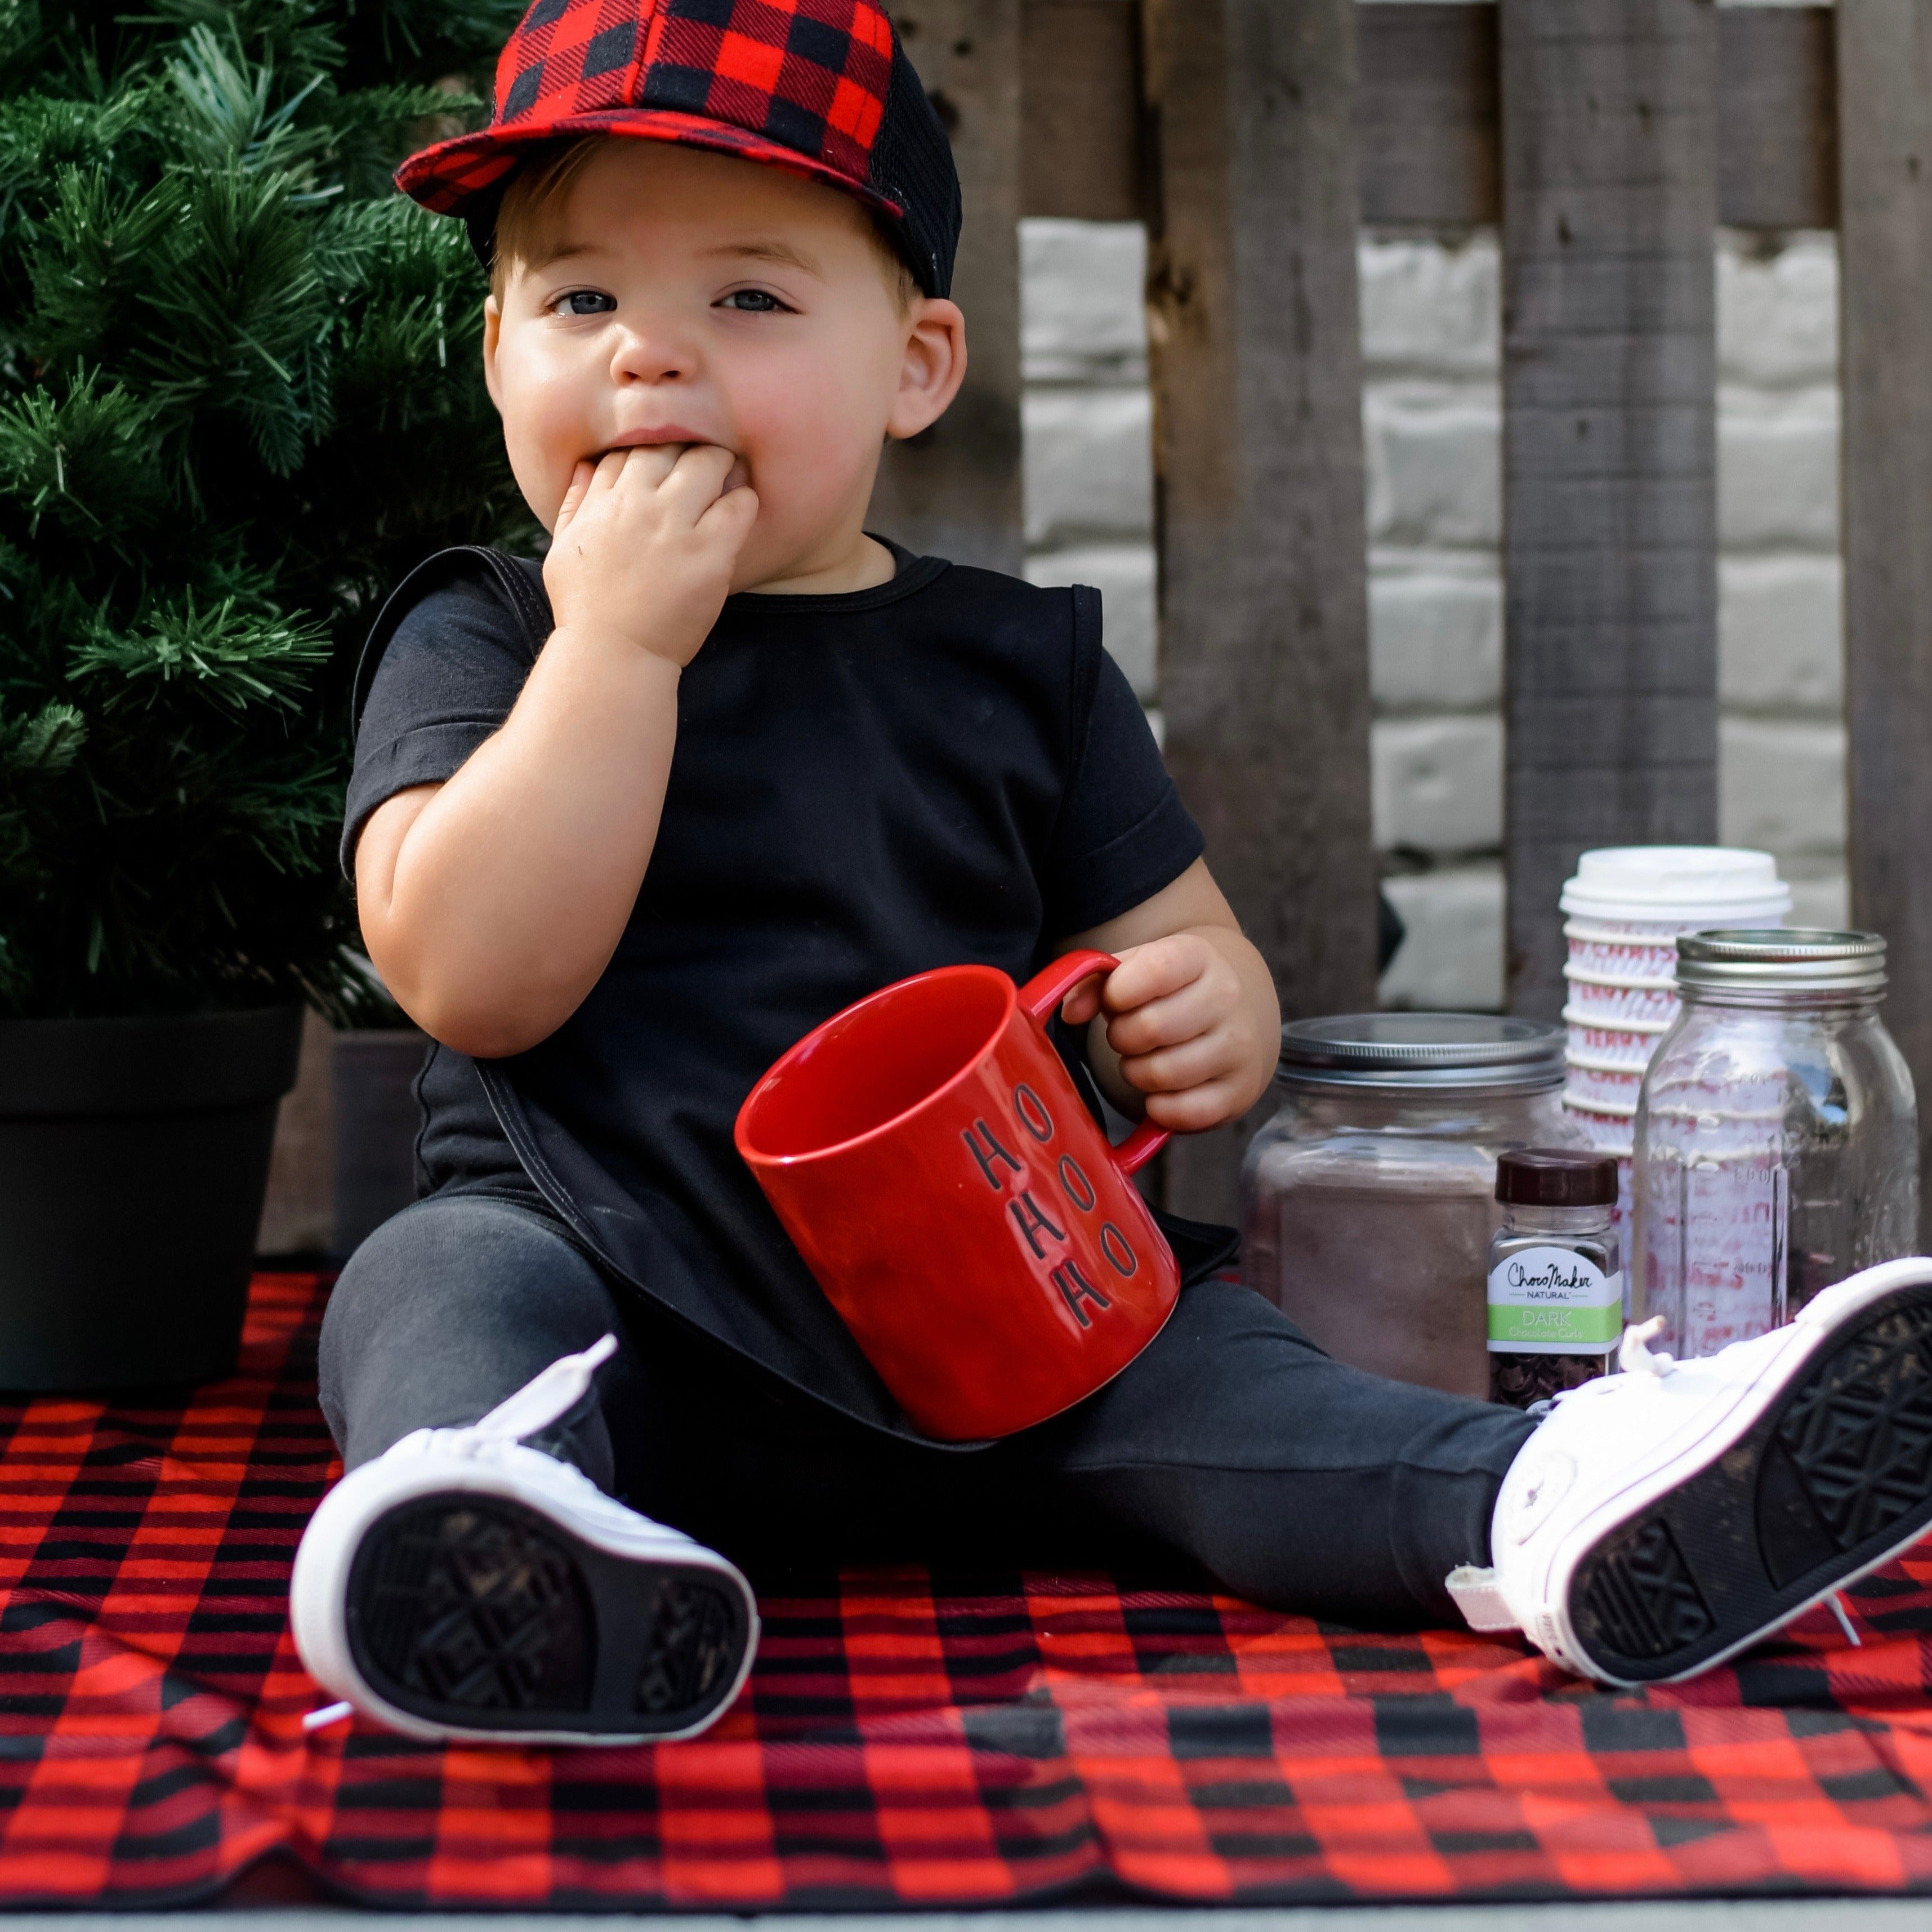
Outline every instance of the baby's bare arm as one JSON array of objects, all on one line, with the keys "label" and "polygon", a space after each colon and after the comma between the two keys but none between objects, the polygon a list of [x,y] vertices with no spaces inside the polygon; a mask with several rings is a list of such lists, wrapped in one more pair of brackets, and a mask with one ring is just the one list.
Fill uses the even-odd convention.
[{"label": "baby's bare arm", "polygon": [[1116,1106],[1174,1131],[1197,1132],[1240,1117],[1264,1093],[1279,1056],[1280,1008],[1270,973],[1247,938],[1203,861],[1197,860],[1178,880],[1126,913],[1067,942],[1113,953],[1122,963],[1102,982],[1090,981],[1068,998],[1061,1010],[1070,1024],[1089,1022],[1088,1058],[1097,1078]]},{"label": "baby's bare arm", "polygon": [[621,641],[557,632],[548,643],[509,721],[446,784],[399,793],[371,816],[357,847],[356,869],[362,928],[369,956],[399,1004],[431,1036],[464,1052],[491,1058],[521,1052],[548,1036],[579,1005],[615,950],[652,849],[675,735],[678,668]]},{"label": "baby's bare arm", "polygon": [[667,447],[616,451],[580,469],[561,512],[544,574],[557,622],[506,724],[446,783],[400,792],[372,814],[356,847],[356,874],[363,935],[370,958],[403,1009],[436,1040],[477,1057],[499,1058],[534,1046],[574,1012],[607,965],[628,918],[654,846],[675,741],[678,681],[717,618],[737,552],[758,507],[748,488],[720,493],[734,458],[722,448]]}]

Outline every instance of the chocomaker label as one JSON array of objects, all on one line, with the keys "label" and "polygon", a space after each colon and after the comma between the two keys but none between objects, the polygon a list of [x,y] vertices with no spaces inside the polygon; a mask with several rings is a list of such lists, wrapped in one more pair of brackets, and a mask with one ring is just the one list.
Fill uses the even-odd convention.
[{"label": "chocomaker label", "polygon": [[1490,1271],[1488,1280],[1489,1346],[1493,1352],[1566,1353],[1606,1349],[1618,1340],[1623,1325],[1623,1285],[1621,1271],[1606,1274],[1585,1256],[1568,1248],[1551,1246],[1527,1247],[1507,1256]]}]

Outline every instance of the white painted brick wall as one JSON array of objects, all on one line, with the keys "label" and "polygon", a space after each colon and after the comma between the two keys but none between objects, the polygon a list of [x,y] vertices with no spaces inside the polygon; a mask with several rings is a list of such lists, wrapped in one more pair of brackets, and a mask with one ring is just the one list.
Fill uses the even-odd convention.
[{"label": "white painted brick wall", "polygon": [[[1493,236],[1460,244],[1365,238],[1360,256],[1368,499],[1375,837],[1393,870],[1388,886],[1411,932],[1382,990],[1389,1004],[1494,1007],[1502,989],[1499,262]],[[1774,251],[1730,237],[1718,248],[1720,734],[1720,837],[1773,849],[1798,896],[1798,916],[1843,920],[1843,742],[1837,520],[1836,260],[1830,237],[1803,236]],[[1096,584],[1106,597],[1108,645],[1144,700],[1154,696],[1155,634],[1150,427],[1141,295],[1144,242],[1136,225],[1033,220],[1022,225],[1028,572],[1036,582]]]},{"label": "white painted brick wall", "polygon": [[1412,557],[1386,550],[1375,554],[1369,587],[1372,684],[1378,710],[1384,716],[1446,706],[1479,710],[1498,705],[1502,687],[1502,604],[1500,580],[1493,557],[1481,554],[1418,554]]},{"label": "white painted brick wall", "polygon": [[1838,421],[1836,250],[1832,237],[1810,235],[1771,250],[1744,237],[1728,237],[1717,255],[1720,430],[1720,835],[1726,842],[1772,849],[1793,886],[1795,921],[1838,926],[1846,920],[1840,570],[1838,556]]},{"label": "white painted brick wall", "polygon": [[1145,703],[1155,698],[1155,577],[1150,428],[1143,299],[1146,242],[1138,224],[1034,220],[1022,223],[1024,476],[1028,578],[1039,584],[1089,583],[1102,592],[1106,645]]},{"label": "white painted brick wall", "polygon": [[1837,716],[1842,706],[1842,652],[1838,646],[1841,628],[1842,574],[1837,556],[1789,553],[1720,558],[1719,619],[1720,680],[1726,705],[1741,710],[1798,712],[1824,718]]},{"label": "white painted brick wall", "polygon": [[1022,412],[1026,538],[1030,549],[1044,550],[1094,539],[1131,538],[1144,543],[1150,526],[1152,493],[1150,397],[1143,382],[1133,386],[1035,387],[1024,397]]},{"label": "white painted brick wall", "polygon": [[1382,984],[1384,1004],[1412,1007],[1496,1008],[1502,1000],[1502,796],[1499,260],[1493,238],[1475,238],[1462,244],[1365,238],[1360,259],[1365,384],[1364,422],[1368,474],[1374,824],[1377,848],[1402,870],[1385,882],[1408,934]]},{"label": "white painted brick wall", "polygon": [[[1390,1004],[1493,1004],[1501,994],[1500,695],[1498,256],[1493,236],[1452,248],[1427,241],[1364,239],[1361,270],[1370,541],[1376,820],[1378,846],[1405,870],[1389,888],[1412,932],[1382,989]],[[1837,502],[1836,261],[1829,237],[1805,236],[1774,252],[1728,236],[1718,250],[1720,668],[1720,837],[1772,849],[1798,897],[1798,916],[1843,918],[1844,827]]]},{"label": "white painted brick wall", "polygon": [[1500,846],[1502,826],[1502,724],[1499,716],[1492,714],[1377,718],[1371,727],[1374,838],[1378,849],[1430,854],[1492,850]]},{"label": "white painted brick wall", "polygon": [[1844,734],[1839,724],[1727,716],[1720,723],[1720,836],[1724,843],[1770,849],[1784,858],[1842,858],[1844,848]]},{"label": "white painted brick wall", "polygon": [[1368,484],[1367,516],[1373,542],[1401,548],[1494,550],[1501,539],[1500,397],[1495,382],[1474,380],[1455,386],[1397,380],[1369,388],[1363,400]]},{"label": "white painted brick wall", "polygon": [[1838,425],[1836,389],[1808,390],[1794,395],[1753,390],[1727,382],[1720,389],[1718,508],[1720,549],[1728,554],[1832,554],[1836,550],[1838,524]]},{"label": "white painted brick wall", "polygon": [[1496,1010],[1504,999],[1503,946],[1504,886],[1500,867],[1492,865],[1445,867],[1427,874],[1391,876],[1384,887],[1408,929],[1405,940],[1383,978],[1381,991],[1384,1004],[1418,1010]]}]

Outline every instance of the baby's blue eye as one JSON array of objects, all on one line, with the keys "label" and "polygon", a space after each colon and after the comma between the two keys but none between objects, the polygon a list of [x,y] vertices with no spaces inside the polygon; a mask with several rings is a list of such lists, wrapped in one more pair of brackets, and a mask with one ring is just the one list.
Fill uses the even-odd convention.
[{"label": "baby's blue eye", "polygon": [[572,316],[585,316],[612,312],[616,306],[615,298],[598,291],[582,290],[571,292],[558,298],[552,306],[559,313]]},{"label": "baby's blue eye", "polygon": [[724,298],[723,305],[745,312],[782,312],[785,306],[766,291],[754,289],[736,290]]}]

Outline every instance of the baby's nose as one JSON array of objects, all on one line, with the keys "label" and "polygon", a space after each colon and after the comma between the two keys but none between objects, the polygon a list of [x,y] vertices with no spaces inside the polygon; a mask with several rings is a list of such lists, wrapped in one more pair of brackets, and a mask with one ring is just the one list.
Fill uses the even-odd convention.
[{"label": "baby's nose", "polygon": [[668,332],[634,328],[623,332],[614,354],[612,374],[620,382],[674,382],[690,380],[695,374],[696,363],[689,345]]}]

